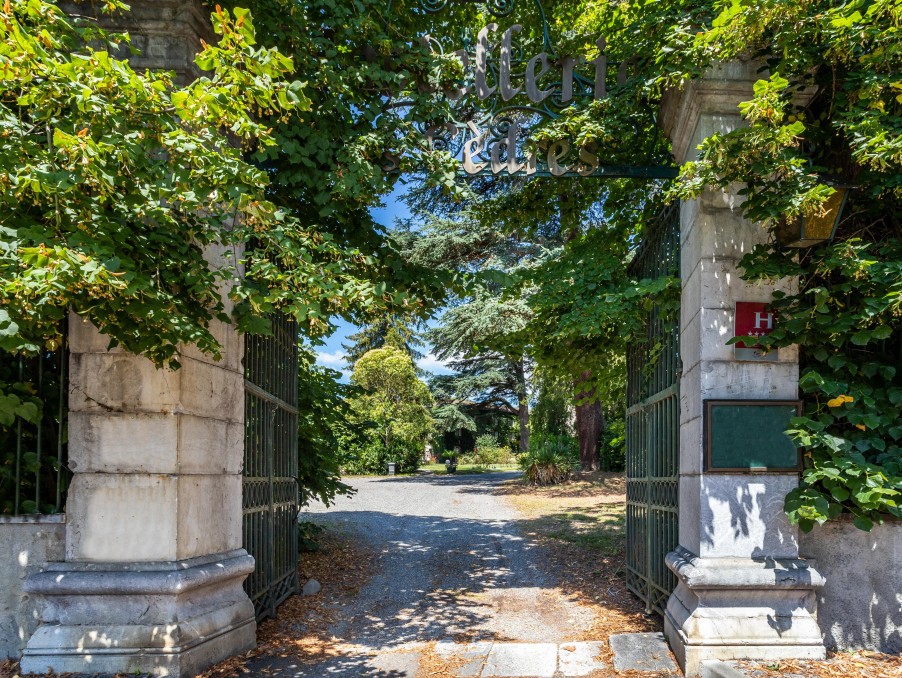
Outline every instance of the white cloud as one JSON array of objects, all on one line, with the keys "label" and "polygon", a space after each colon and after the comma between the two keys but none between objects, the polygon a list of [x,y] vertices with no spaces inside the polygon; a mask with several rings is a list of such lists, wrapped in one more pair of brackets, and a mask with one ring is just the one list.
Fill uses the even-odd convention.
[{"label": "white cloud", "polygon": [[317,351],[316,355],[318,364],[333,367],[337,366],[343,368],[345,367],[345,360],[346,354],[341,350],[333,352]]},{"label": "white cloud", "polygon": [[431,353],[429,353],[416,362],[420,369],[432,372],[445,373],[451,372],[444,362]]}]

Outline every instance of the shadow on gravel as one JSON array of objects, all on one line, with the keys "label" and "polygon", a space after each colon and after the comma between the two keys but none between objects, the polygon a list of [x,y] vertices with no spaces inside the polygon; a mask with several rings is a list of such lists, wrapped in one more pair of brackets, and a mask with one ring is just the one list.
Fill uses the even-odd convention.
[{"label": "shadow on gravel", "polygon": [[390,669],[383,669],[373,665],[373,657],[369,655],[351,655],[331,658],[311,666],[288,658],[267,658],[249,662],[247,668],[250,675],[271,675],[280,678],[318,678],[322,676],[342,676],[358,678],[408,678],[416,673],[413,665],[414,672],[409,672],[408,668]]},{"label": "shadow on gravel", "polygon": [[[356,532],[382,549],[376,575],[360,592],[354,609],[342,610],[342,619],[333,629],[334,635],[361,644],[379,647],[451,639],[457,642],[474,642],[479,640],[541,642],[551,637],[567,637],[573,630],[573,611],[549,592],[559,584],[539,566],[546,558],[544,548],[523,534],[533,531],[533,520],[482,520],[406,514],[402,516],[378,511],[332,511],[309,517],[316,522]],[[635,603],[621,607],[624,614],[641,612]]]}]

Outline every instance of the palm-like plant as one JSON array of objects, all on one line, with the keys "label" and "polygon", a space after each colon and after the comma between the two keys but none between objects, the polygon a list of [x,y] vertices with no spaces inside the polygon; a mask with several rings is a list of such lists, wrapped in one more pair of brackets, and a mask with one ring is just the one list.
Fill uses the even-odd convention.
[{"label": "palm-like plant", "polygon": [[566,444],[559,440],[547,440],[535,449],[520,457],[519,464],[524,473],[526,480],[531,484],[540,486],[558,484],[568,481],[573,476],[573,462]]}]

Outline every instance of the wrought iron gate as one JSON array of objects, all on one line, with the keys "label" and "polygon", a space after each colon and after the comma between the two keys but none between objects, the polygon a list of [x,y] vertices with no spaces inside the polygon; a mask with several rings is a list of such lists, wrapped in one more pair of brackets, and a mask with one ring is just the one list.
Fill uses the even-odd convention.
[{"label": "wrought iron gate", "polygon": [[[626,459],[627,483],[626,527],[627,533],[627,587],[643,600],[647,611],[662,612],[676,583],[674,576],[665,565],[665,555],[678,544],[679,407],[679,380],[681,369],[679,353],[679,312],[667,312],[655,307],[646,315],[646,342],[632,342],[627,353]],[[641,278],[654,278],[666,275],[680,275],[679,203],[675,203],[663,209],[647,234],[630,268],[631,272]]]},{"label": "wrought iron gate", "polygon": [[297,440],[298,412],[298,350],[296,321],[286,316],[279,315],[272,318],[273,336],[246,336],[244,361],[245,377],[245,440],[243,494],[243,531],[244,547],[256,560],[255,570],[246,580],[245,589],[253,602],[259,619],[275,615],[276,607],[298,589],[297,562],[297,519],[299,510]]}]

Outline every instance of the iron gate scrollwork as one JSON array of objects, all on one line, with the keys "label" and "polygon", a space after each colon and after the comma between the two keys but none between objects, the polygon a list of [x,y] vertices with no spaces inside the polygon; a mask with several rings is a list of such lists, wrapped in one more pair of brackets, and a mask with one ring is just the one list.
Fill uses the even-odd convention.
[{"label": "iron gate scrollwork", "polygon": [[[679,352],[679,311],[665,310],[656,306],[649,311],[645,320],[646,342],[632,342],[627,352],[626,462],[627,482],[626,528],[627,532],[627,584],[629,589],[643,600],[647,611],[662,613],[677,581],[665,564],[665,555],[678,545],[679,419],[680,415],[679,382],[681,367]],[[650,279],[668,275],[680,276],[680,244],[679,203],[664,207],[648,231],[630,268],[631,273],[639,278]]]},{"label": "iron gate scrollwork", "polygon": [[296,321],[288,316],[276,315],[272,318],[273,335],[269,336],[246,336],[244,360],[245,378],[245,441],[243,489],[243,531],[244,547],[256,560],[255,571],[245,580],[245,589],[255,606],[258,619],[274,616],[278,605],[298,589],[297,561],[298,557],[297,517],[299,512],[297,438],[298,416],[298,350]]}]

